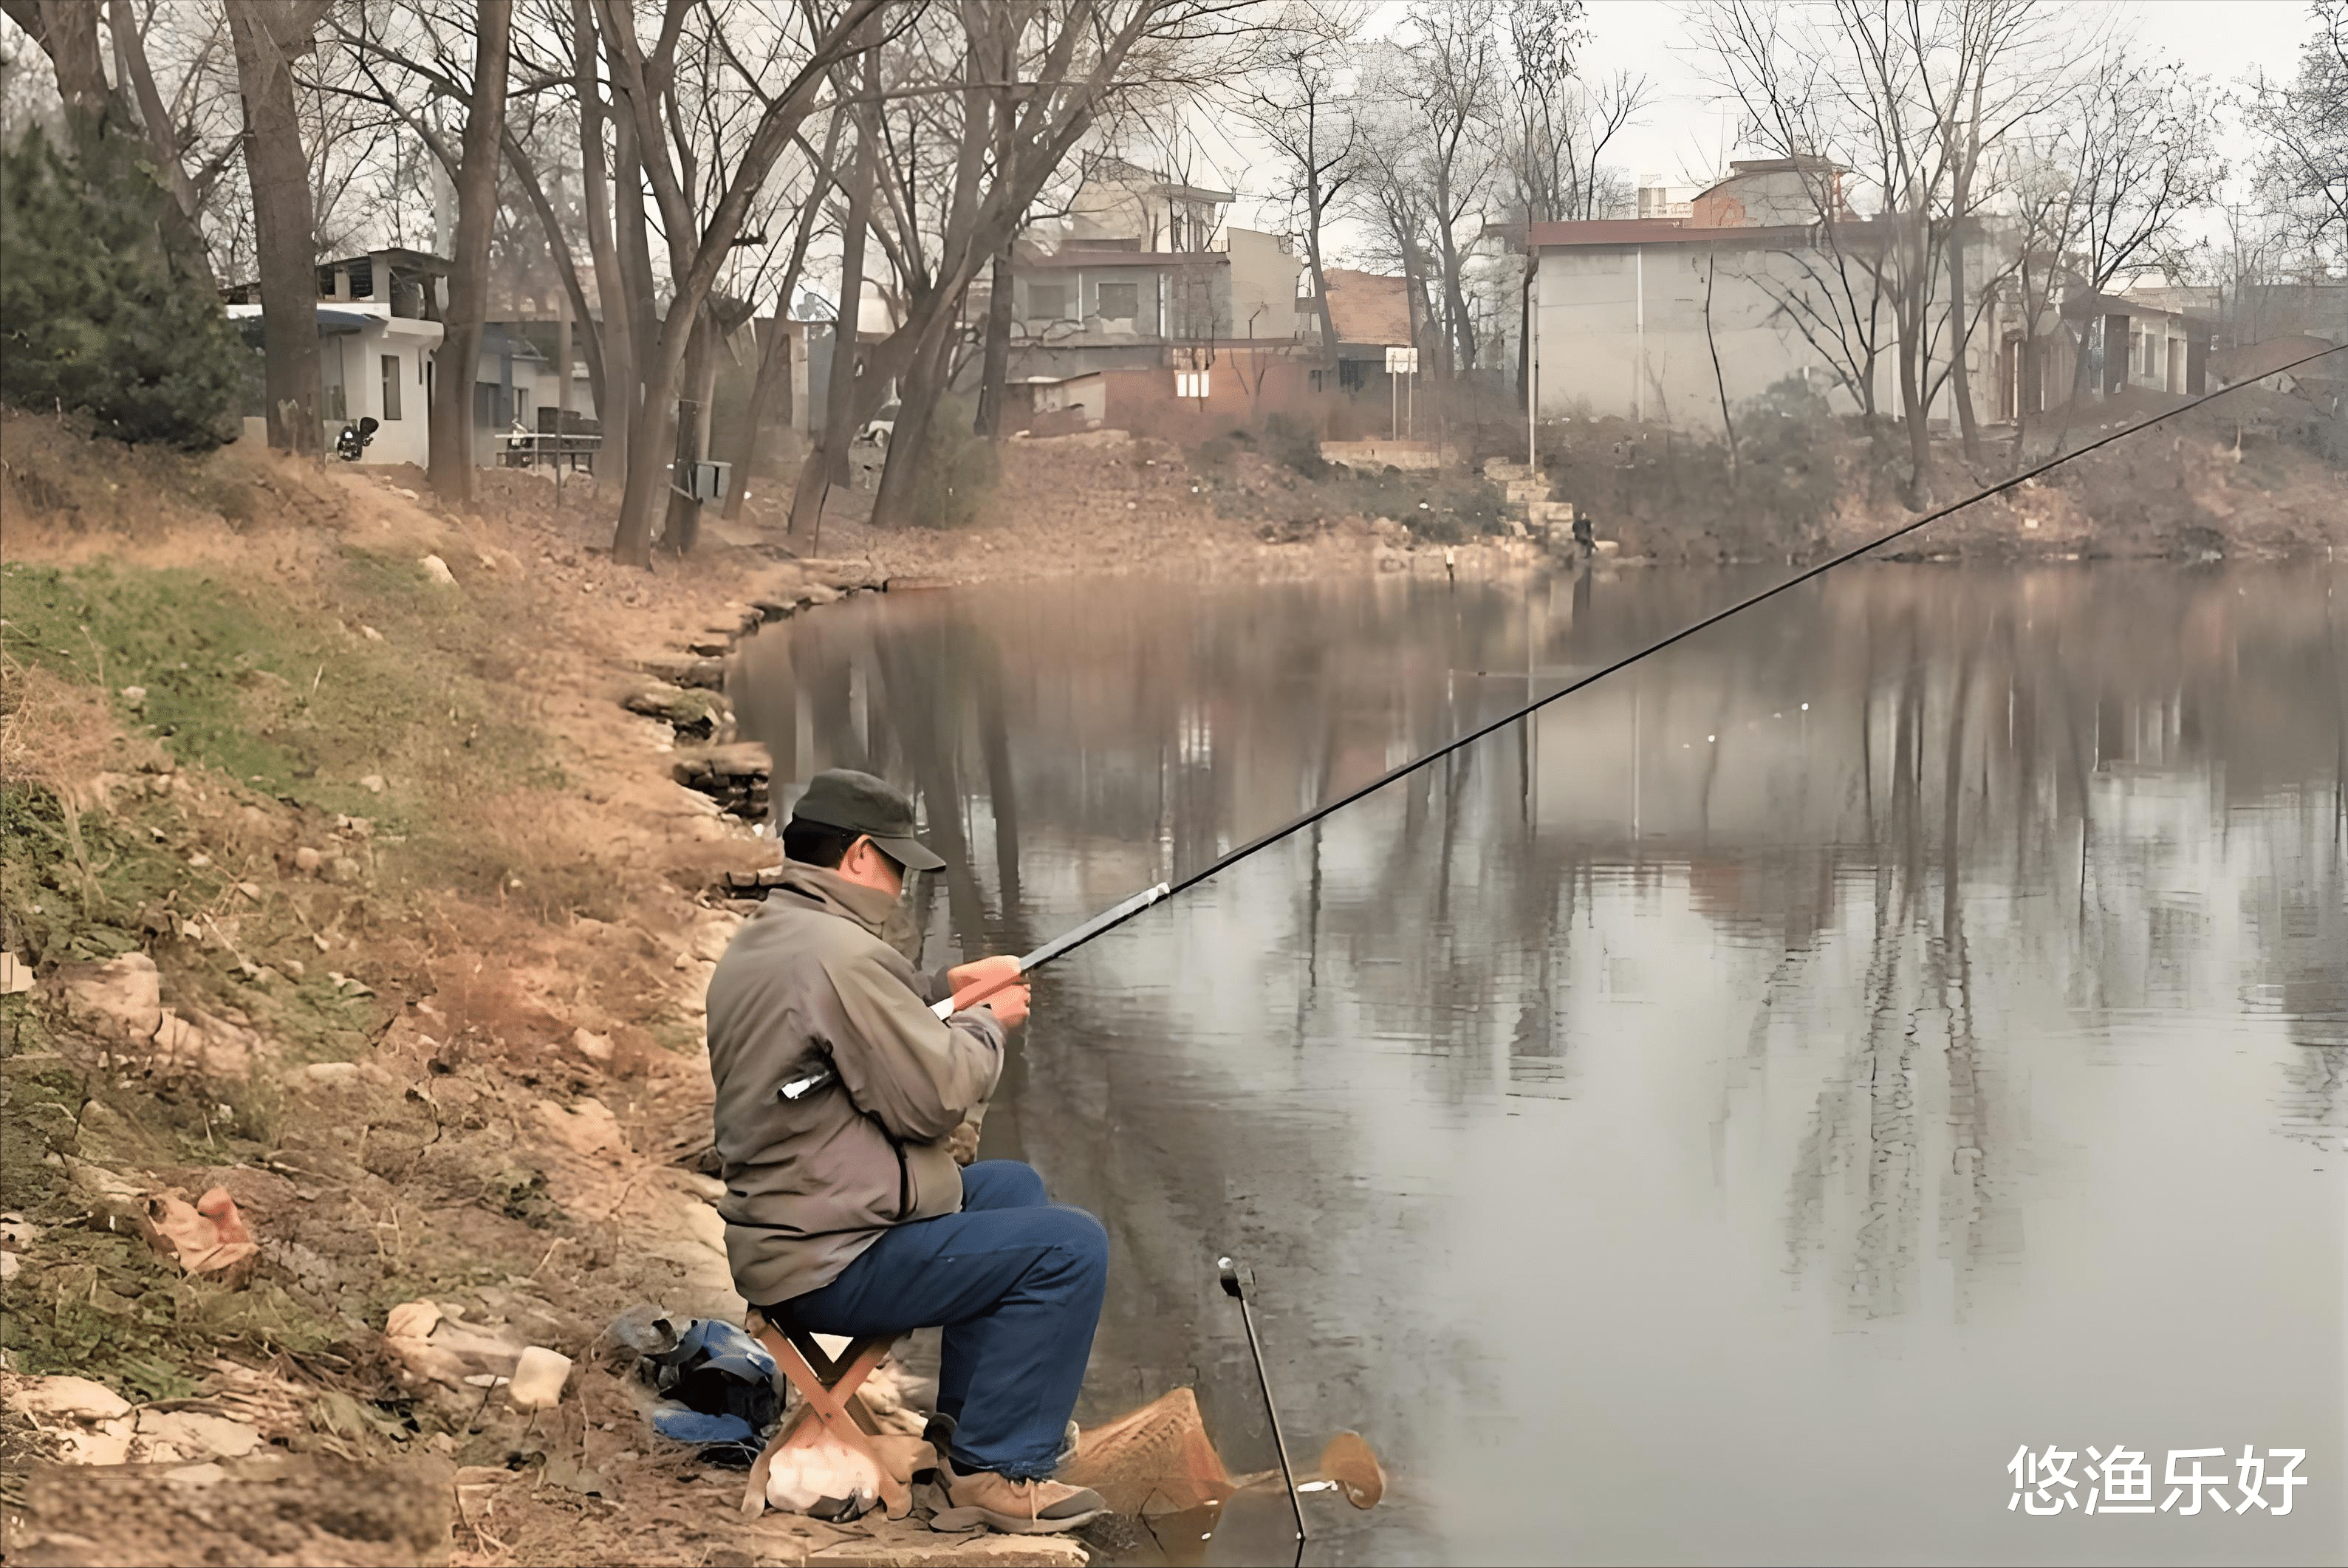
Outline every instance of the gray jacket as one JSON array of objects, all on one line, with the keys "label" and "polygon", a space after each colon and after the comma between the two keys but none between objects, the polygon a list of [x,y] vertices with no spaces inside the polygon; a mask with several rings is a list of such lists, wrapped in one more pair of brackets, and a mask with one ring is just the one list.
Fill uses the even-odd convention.
[{"label": "gray jacket", "polygon": [[[880,938],[897,900],[822,869],[787,862],[785,881],[769,893],[763,911],[737,932],[707,986],[707,1040],[715,1087],[715,1140],[727,1192],[719,1204],[736,1288],[754,1305],[771,1305],[827,1285],[891,1225],[959,1212],[962,1177],[946,1141],[993,1091],[1001,1069],[1004,1030],[990,1008],[973,1008],[939,1022],[923,998],[944,991]],[[839,1078],[796,1102],[780,1098],[779,1086],[829,1059]]]}]

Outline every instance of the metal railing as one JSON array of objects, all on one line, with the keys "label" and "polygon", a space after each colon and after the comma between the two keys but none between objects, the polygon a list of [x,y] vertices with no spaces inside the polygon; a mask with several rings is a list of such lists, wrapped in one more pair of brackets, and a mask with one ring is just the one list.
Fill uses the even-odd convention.
[{"label": "metal railing", "polygon": [[500,436],[502,467],[532,468],[542,465],[560,469],[566,465],[573,471],[593,471],[593,459],[601,445],[601,435],[578,432],[507,432]]}]

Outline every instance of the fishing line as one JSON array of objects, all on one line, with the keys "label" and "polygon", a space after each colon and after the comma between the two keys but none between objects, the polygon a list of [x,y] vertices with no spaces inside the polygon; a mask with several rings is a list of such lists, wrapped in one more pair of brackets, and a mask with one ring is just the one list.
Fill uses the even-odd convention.
[{"label": "fishing line", "polygon": [[[1018,974],[990,983],[981,991],[937,1004],[933,1010],[942,1019],[960,1006],[971,1006],[1036,967],[1089,943],[1157,903],[1171,898],[1424,768],[1536,714],[1543,708],[1730,618],[1972,505],[2016,488],[2056,468],[2256,383],[2250,380],[2218,389],[2053,458],[2007,480],[1832,556],[1763,591],[1727,606],[1415,758],[1406,761],[1363,785],[1225,853],[1196,871],[1149,888],[1020,958]],[[2284,374],[2348,347],[2339,344],[2268,370],[2260,378]]]}]

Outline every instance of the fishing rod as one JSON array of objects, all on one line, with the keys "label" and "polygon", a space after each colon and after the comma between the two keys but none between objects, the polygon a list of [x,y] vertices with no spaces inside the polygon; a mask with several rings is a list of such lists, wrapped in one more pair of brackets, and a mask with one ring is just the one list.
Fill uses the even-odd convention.
[{"label": "fishing rod", "polygon": [[[942,1021],[961,1007],[973,1006],[1025,974],[1080,945],[1171,894],[1174,890],[1163,881],[1018,958],[1018,968],[962,1001],[952,996],[932,1006],[933,1015]],[[778,1091],[782,1099],[795,1102],[834,1080],[838,1074],[828,1060],[813,1067],[808,1072],[781,1085]]]},{"label": "fishing rod", "polygon": [[[1017,969],[987,983],[979,990],[936,1004],[932,1010],[942,1020],[959,1009],[974,1006],[1040,966],[1081,947],[1156,904],[1170,899],[1379,790],[1502,729],[1528,718],[1548,706],[1775,597],[1979,502],[2017,488],[2061,466],[2254,384],[2244,382],[2213,391],[2106,436],[1832,556],[1766,589],[1728,605],[1417,758],[1406,761],[1363,785],[1237,847],[1180,878],[1159,882],[1019,958]],[[781,1087],[782,1097],[795,1100],[832,1080],[833,1071],[827,1064]],[[2265,371],[2265,376],[2280,376],[2347,348],[2339,344]]]},{"label": "fishing rod", "polygon": [[1243,1272],[1231,1256],[1219,1259],[1219,1281],[1225,1294],[1239,1302],[1267,1417],[1272,1431],[1296,1532],[1295,1568],[1300,1568],[1308,1542],[1308,1531],[1302,1510],[1299,1491],[1274,1402],[1245,1285],[1253,1284],[1252,1269]]}]

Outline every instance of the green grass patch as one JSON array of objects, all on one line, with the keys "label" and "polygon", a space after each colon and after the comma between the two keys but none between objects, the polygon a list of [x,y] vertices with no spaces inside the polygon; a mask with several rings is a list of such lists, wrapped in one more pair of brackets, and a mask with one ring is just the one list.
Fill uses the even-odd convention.
[{"label": "green grass patch", "polygon": [[22,781],[0,782],[0,837],[8,848],[0,857],[0,904],[33,959],[40,963],[110,959],[142,946],[142,921],[148,914],[199,908],[221,896],[228,882],[217,869],[195,867],[141,823],[145,816],[77,811],[46,789]]},{"label": "green grass patch", "polygon": [[[11,1205],[41,1228],[16,1278],[0,1289],[0,1338],[21,1372],[89,1376],[142,1399],[187,1398],[211,1360],[221,1354],[320,1351],[347,1331],[264,1279],[237,1290],[180,1275],[173,1264],[133,1235],[92,1221],[59,1156],[69,1152],[111,1170],[174,1162],[218,1165],[248,1161],[265,1148],[234,1111],[223,1119],[209,1095],[116,1091],[56,1056],[38,1013],[20,995],[0,1005],[0,1175]],[[84,1097],[100,1089],[108,1097],[101,1103]]]},{"label": "green grass patch", "polygon": [[176,1266],[134,1236],[97,1229],[64,1226],[42,1233],[24,1269],[0,1294],[0,1337],[21,1371],[34,1375],[63,1373],[96,1378],[142,1400],[191,1397],[209,1362],[221,1356],[265,1357],[280,1350],[314,1355],[347,1334],[347,1325],[304,1306],[274,1283],[258,1279],[240,1288],[177,1275]]},{"label": "green grass patch", "polygon": [[[345,554],[325,588],[341,618],[304,612],[277,588],[191,568],[152,570],[100,564],[71,569],[13,563],[0,568],[0,647],[10,656],[104,688],[126,726],[147,727],[184,764],[209,767],[261,793],[329,810],[381,818],[396,829],[427,826],[432,798],[554,779],[539,761],[536,737],[496,704],[489,685],[510,671],[496,650],[511,648],[515,634],[489,624],[502,617],[467,594],[428,583],[413,562]],[[370,775],[387,780],[380,796],[358,783]],[[376,625],[383,641],[360,636],[358,625]],[[145,694],[137,703],[120,695],[132,686]]]}]

